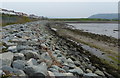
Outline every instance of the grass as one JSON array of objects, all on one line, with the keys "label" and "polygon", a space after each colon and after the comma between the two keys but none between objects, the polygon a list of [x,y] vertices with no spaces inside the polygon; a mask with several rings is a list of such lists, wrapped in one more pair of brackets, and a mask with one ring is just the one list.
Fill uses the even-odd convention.
[{"label": "grass", "polygon": [[49,20],[58,21],[119,21],[115,19],[98,19],[86,18],[49,18]]}]

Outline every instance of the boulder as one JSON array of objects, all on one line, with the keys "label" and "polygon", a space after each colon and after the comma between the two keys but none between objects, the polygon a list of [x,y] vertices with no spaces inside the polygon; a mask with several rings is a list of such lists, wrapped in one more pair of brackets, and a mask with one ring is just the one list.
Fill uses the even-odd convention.
[{"label": "boulder", "polygon": [[48,76],[49,74],[50,78],[55,78],[55,76],[53,72],[49,71],[48,72]]},{"label": "boulder", "polygon": [[29,60],[30,58],[39,59],[40,57],[38,53],[34,51],[30,50],[22,50],[21,53],[23,53],[25,57],[26,60]]},{"label": "boulder", "polygon": [[38,65],[37,61],[35,60],[37,59],[32,58],[28,60],[27,63],[29,65]]},{"label": "boulder", "polygon": [[25,73],[28,75],[30,76],[28,77],[35,77],[33,78],[39,77],[37,78],[41,77],[39,78],[46,78],[44,77],[48,75],[47,70],[47,68],[46,63],[42,62],[40,65],[34,66],[36,65],[26,66],[24,69]]},{"label": "boulder", "polygon": [[13,73],[18,76],[23,76],[20,78],[26,78],[26,75],[23,70],[18,70],[20,69],[13,68]]},{"label": "boulder", "polygon": [[15,68],[23,70],[26,65],[27,65],[25,61],[21,60],[15,60],[12,64],[13,68]]},{"label": "boulder", "polygon": [[2,66],[0,69],[4,71],[5,72],[9,73],[13,73],[13,68],[9,66],[5,65],[6,66]]},{"label": "boulder", "polygon": [[3,76],[3,71],[1,69],[0,72],[0,78],[1,78],[2,74]]},{"label": "boulder", "polygon": [[17,51],[17,46],[10,46],[9,48],[8,46],[8,51],[15,52]]},{"label": "boulder", "polygon": [[67,72],[65,70],[55,65],[52,65],[51,68],[53,68],[57,70],[63,72]]},{"label": "boulder", "polygon": [[84,74],[83,70],[78,67],[75,68],[70,70],[68,70],[68,71],[75,74],[83,75]]},{"label": "boulder", "polygon": [[[10,66],[13,60],[13,53],[11,52],[7,52],[5,53],[1,53],[0,56],[0,66],[1,66],[5,65]],[[8,56],[9,56],[9,57],[8,58]]]},{"label": "boulder", "polygon": [[23,53],[15,53],[13,59],[14,60],[25,60],[25,57]]},{"label": "boulder", "polygon": [[41,54],[41,59],[45,61],[46,61],[46,62],[49,67],[52,63],[52,60],[48,53],[46,52]]},{"label": "boulder", "polygon": [[93,77],[98,78],[98,75],[97,75],[93,73],[86,73],[88,74],[84,74],[83,77],[86,78],[95,78]]},{"label": "boulder", "polygon": [[103,72],[99,70],[96,70],[94,73],[101,76],[105,76]]},{"label": "boulder", "polygon": [[88,73],[92,73],[93,72],[89,69],[86,69],[87,74]]},{"label": "boulder", "polygon": [[48,70],[52,72],[59,72],[57,69],[53,68],[49,68]]}]

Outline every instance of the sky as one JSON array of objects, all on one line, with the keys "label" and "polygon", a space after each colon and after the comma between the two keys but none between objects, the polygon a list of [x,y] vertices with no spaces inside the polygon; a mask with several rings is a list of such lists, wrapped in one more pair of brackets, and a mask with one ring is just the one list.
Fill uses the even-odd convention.
[{"label": "sky", "polygon": [[51,18],[58,18],[56,17],[63,18],[85,18],[90,16],[94,14],[105,13],[117,13],[118,11],[118,2],[96,2],[92,1],[94,2],[2,2],[2,8],[10,10],[13,10],[26,13],[29,14],[34,14],[40,16],[45,16]]}]

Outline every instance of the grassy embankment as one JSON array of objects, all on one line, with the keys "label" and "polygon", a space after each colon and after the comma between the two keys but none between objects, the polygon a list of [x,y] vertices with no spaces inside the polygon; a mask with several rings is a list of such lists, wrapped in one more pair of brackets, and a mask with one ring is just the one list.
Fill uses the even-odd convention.
[{"label": "grassy embankment", "polygon": [[33,21],[39,20],[38,19],[26,17],[24,16],[13,15],[5,14],[0,14],[0,20],[1,18],[0,26],[4,26],[14,24],[19,24],[28,22]]}]

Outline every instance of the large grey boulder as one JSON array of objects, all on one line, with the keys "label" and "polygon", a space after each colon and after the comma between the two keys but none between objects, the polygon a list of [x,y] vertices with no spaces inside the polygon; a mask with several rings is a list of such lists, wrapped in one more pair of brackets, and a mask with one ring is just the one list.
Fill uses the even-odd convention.
[{"label": "large grey boulder", "polygon": [[25,57],[23,53],[15,53],[13,59],[14,60],[25,60]]},{"label": "large grey boulder", "polygon": [[12,64],[13,68],[15,68],[23,70],[25,66],[27,66],[26,62],[22,60],[15,60]]},{"label": "large grey boulder", "polygon": [[29,58],[40,59],[40,55],[36,52],[31,50],[22,50],[21,53],[23,53],[25,57],[26,61],[27,60],[31,59]]},{"label": "large grey boulder", "polygon": [[40,65],[34,66],[36,65],[26,66],[24,69],[25,73],[31,77],[37,78],[35,77],[40,76],[42,76],[39,78],[42,78],[43,76],[43,78],[48,75],[47,70],[47,68],[46,63],[42,62]]},{"label": "large grey boulder", "polygon": [[13,60],[13,53],[11,52],[7,52],[5,53],[1,53],[0,56],[0,67],[4,65],[10,66]]}]

